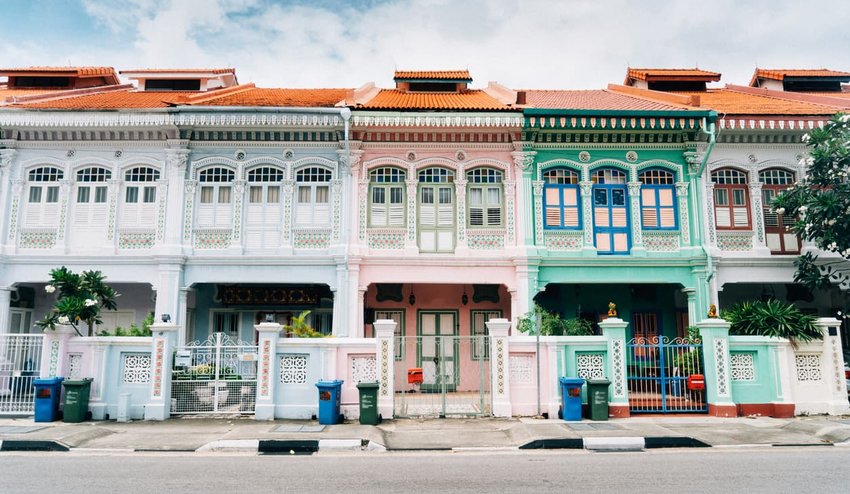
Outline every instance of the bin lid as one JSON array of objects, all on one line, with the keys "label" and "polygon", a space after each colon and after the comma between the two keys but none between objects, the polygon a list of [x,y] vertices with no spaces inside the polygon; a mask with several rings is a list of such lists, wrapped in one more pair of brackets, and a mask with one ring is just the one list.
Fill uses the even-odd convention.
[{"label": "bin lid", "polygon": [[81,386],[89,384],[93,381],[93,378],[81,378],[83,379],[71,380],[66,380],[63,382],[63,386]]},{"label": "bin lid", "polygon": [[319,388],[332,388],[339,387],[343,384],[344,380],[334,380],[330,381],[320,381],[315,384]]},{"label": "bin lid", "polygon": [[590,385],[610,385],[611,383],[609,380],[605,379],[591,379],[586,382]]},{"label": "bin lid", "polygon": [[380,387],[379,383],[375,381],[368,381],[366,382],[359,382],[356,386],[357,388],[362,389],[375,389]]},{"label": "bin lid", "polygon": [[47,378],[42,378],[34,379],[33,382],[34,385],[38,385],[45,386],[54,385],[58,384],[64,380],[64,377],[49,377]]},{"label": "bin lid", "polygon": [[560,377],[560,383],[563,385],[568,385],[579,386],[583,385],[585,381],[583,378],[573,377]]}]

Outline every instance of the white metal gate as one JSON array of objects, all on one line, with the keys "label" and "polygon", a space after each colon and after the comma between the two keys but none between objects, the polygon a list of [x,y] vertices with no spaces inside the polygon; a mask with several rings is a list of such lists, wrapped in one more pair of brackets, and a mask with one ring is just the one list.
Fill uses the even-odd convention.
[{"label": "white metal gate", "polygon": [[257,346],[233,339],[221,332],[212,334],[205,342],[194,342],[178,349],[175,356],[172,383],[171,414],[196,414],[211,413],[234,414],[254,414],[257,377]]},{"label": "white metal gate", "polygon": [[0,334],[0,414],[20,415],[34,413],[33,381],[38,377],[42,354],[43,334]]}]

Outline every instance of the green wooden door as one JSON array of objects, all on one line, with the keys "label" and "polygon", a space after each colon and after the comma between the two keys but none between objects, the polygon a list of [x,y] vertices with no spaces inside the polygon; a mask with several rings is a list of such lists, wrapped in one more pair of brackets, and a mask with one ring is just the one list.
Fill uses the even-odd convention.
[{"label": "green wooden door", "polygon": [[457,316],[456,312],[419,312],[419,331],[418,366],[423,369],[423,383],[420,390],[427,392],[450,392],[456,390],[458,379],[458,371]]}]

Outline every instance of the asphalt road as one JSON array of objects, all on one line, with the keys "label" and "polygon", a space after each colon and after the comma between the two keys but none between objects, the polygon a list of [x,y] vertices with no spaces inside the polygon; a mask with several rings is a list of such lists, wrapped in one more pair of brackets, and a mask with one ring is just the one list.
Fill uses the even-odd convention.
[{"label": "asphalt road", "polygon": [[164,453],[111,455],[92,453],[3,453],[0,457],[0,492],[11,493],[197,493],[288,492],[334,494],[356,492],[443,493],[546,492],[703,493],[761,492],[778,493],[849,493],[850,485],[850,448],[807,447],[803,448],[729,449],[695,450],[673,449],[631,453],[590,453],[585,451],[434,453],[364,453],[282,456],[174,454]]}]

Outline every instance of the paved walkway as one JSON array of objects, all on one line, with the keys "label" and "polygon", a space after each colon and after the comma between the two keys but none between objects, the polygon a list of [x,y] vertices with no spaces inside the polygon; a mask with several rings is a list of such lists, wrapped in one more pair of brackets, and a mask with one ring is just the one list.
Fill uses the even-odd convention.
[{"label": "paved walkway", "polygon": [[[178,418],[160,422],[137,421],[126,423],[109,421],[68,424],[62,422],[36,423],[30,418],[0,419],[0,451],[28,449],[76,449],[96,451],[211,451],[237,450],[254,451],[292,449],[299,445],[334,448],[381,450],[429,450],[523,448],[592,448],[594,444],[602,444],[601,449],[640,449],[644,447],[686,447],[701,446],[724,447],[798,445],[835,445],[850,446],[850,417],[803,417],[791,419],[755,418],[718,418],[702,416],[645,416],[599,422],[570,422],[529,418],[507,419],[401,419],[386,421],[378,426],[361,425],[355,422],[320,427],[315,421],[280,420],[262,423],[249,418]],[[618,448],[617,443],[630,446]]]}]

